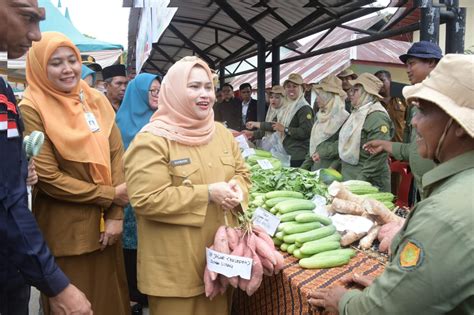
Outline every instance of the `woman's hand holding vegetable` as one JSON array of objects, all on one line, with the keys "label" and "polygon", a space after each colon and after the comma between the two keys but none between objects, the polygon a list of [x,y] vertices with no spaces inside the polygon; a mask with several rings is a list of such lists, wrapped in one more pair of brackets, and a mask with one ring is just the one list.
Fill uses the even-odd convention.
[{"label": "woman's hand holding vegetable", "polygon": [[209,185],[209,200],[221,206],[226,210],[230,210],[239,204],[242,199],[242,192],[236,183],[235,184],[231,182],[227,183],[223,182],[214,183]]},{"label": "woman's hand holding vegetable", "polygon": [[104,248],[108,245],[112,245],[116,243],[121,235],[123,230],[123,220],[107,219],[105,221],[105,232],[101,233],[99,241],[101,244],[101,250],[106,249]]},{"label": "woman's hand holding vegetable", "polygon": [[115,195],[113,201],[113,203],[123,207],[127,205],[129,202],[129,198],[127,192],[127,188],[126,183],[123,183],[115,187]]}]

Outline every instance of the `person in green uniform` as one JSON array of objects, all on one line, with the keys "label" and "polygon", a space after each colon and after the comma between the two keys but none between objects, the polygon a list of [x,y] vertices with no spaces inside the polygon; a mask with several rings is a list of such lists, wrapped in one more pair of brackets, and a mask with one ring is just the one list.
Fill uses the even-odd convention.
[{"label": "person in green uniform", "polygon": [[341,170],[344,180],[364,180],[379,188],[381,191],[390,192],[390,174],[388,165],[387,154],[382,152],[378,154],[372,155],[361,148],[369,141],[377,139],[382,140],[391,140],[393,129],[393,125],[386,110],[378,100],[382,98],[378,93],[383,83],[371,73],[363,73],[355,80],[350,80],[352,87],[349,94],[353,109],[351,114],[342,127],[339,133],[338,150],[342,165]]},{"label": "person in green uniform", "polygon": [[392,254],[389,263],[382,275],[372,281],[366,277],[355,275],[343,279],[343,283],[355,282],[367,287],[363,291],[349,290],[342,286],[338,285],[328,289],[319,289],[310,293],[309,303],[342,314],[413,314],[422,315],[453,314],[460,315],[474,314],[474,235],[471,230],[474,225],[474,205],[472,197],[472,185],[474,181],[474,89],[471,83],[474,70],[474,56],[448,54],[439,63],[426,80],[419,84],[403,88],[403,94],[409,100],[418,100],[419,113],[413,118],[413,125],[417,131],[417,145],[420,156],[437,162],[437,166],[423,176],[424,199],[414,207],[401,230],[392,243]]},{"label": "person in green uniform", "polygon": [[345,109],[345,104],[344,100],[347,96],[346,92],[342,89],[342,81],[334,75],[329,75],[313,88],[317,96],[316,100],[319,110],[316,116],[316,121],[312,129],[310,141],[310,147],[305,161],[301,167],[308,170],[316,170],[322,168],[331,168],[338,169],[340,164],[338,149],[338,140],[339,130],[350,114]]},{"label": "person in green uniform", "polygon": [[299,168],[304,161],[309,148],[309,142],[311,134],[311,130],[314,122],[314,117],[313,110],[304,97],[303,84],[304,82],[300,74],[292,73],[284,83],[285,94],[284,103],[284,109],[278,122],[273,123],[273,130],[280,132],[283,147],[291,157],[290,166]]},{"label": "person in green uniform", "polygon": [[[377,154],[383,151],[387,152],[392,155],[395,159],[403,161],[408,161],[415,180],[415,184],[421,196],[423,195],[421,182],[423,174],[432,169],[435,165],[433,161],[421,158],[417,151],[416,140],[416,134],[411,125],[411,119],[416,113],[418,107],[411,104],[408,110],[407,115],[406,133],[404,138],[409,138],[409,143],[394,142],[377,140],[368,142],[363,148],[371,153]],[[440,48],[437,44],[424,41],[420,41],[413,44],[406,54],[399,56],[400,60],[406,64],[408,77],[412,84],[420,83],[427,77],[437,64],[442,57],[442,53]]]},{"label": "person in green uniform", "polygon": [[[256,139],[261,139],[265,136],[269,136],[274,132],[273,127],[273,122],[276,122],[278,120],[278,116],[281,115],[283,107],[284,89],[281,85],[274,85],[269,94],[269,109],[267,112],[266,117],[264,122],[250,121],[246,122],[246,128],[250,130],[243,130],[245,135],[249,138]],[[256,129],[258,130],[251,130]]]}]

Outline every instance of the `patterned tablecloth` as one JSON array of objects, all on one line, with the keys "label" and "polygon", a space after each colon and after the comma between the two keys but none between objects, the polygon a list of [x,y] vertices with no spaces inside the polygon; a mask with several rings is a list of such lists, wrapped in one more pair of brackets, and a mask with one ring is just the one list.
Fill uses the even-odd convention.
[{"label": "patterned tablecloth", "polygon": [[249,297],[242,290],[235,290],[233,302],[233,315],[249,315],[264,314],[287,315],[294,314],[311,315],[320,313],[315,309],[310,307],[307,301],[307,296],[310,291],[317,288],[321,288],[330,287],[338,283],[341,278],[348,274],[353,273],[376,276],[380,275],[384,269],[384,265],[379,261],[359,251],[356,256],[345,266],[327,269],[303,269],[299,267],[297,259],[285,252],[285,266],[282,272],[278,275],[271,277],[264,277],[264,281],[259,289],[253,296]]}]

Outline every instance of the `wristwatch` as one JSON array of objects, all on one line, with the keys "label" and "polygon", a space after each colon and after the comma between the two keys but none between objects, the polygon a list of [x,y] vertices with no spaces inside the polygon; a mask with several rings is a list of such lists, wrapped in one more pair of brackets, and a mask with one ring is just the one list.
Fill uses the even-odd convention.
[{"label": "wristwatch", "polygon": [[285,127],[284,130],[285,135],[289,135],[289,128],[287,127]]}]

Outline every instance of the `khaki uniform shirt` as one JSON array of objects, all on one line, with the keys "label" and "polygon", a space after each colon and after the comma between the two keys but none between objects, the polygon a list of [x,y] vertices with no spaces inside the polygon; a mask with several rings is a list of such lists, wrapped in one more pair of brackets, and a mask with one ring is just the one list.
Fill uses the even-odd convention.
[{"label": "khaki uniform shirt", "polygon": [[352,165],[341,160],[342,169],[341,170],[344,180],[362,180],[367,181],[378,187],[381,191],[390,192],[390,174],[388,162],[388,157],[387,153],[380,153],[373,156],[362,148],[366,142],[377,139],[389,141],[392,137],[393,129],[390,119],[384,112],[376,111],[371,113],[367,116],[362,128],[361,134],[359,163],[356,165]]},{"label": "khaki uniform shirt", "polygon": [[89,164],[74,162],[63,159],[46,134],[42,120],[37,112],[29,106],[22,106],[21,110],[26,129],[25,135],[35,130],[45,132],[45,140],[40,153],[35,159],[35,167],[39,179],[33,192],[33,211],[44,237],[54,256],[64,256],[79,255],[99,250],[100,224],[101,211],[104,210],[104,219],[123,219],[123,208],[112,204],[115,193],[114,187],[124,182],[124,177],[122,164],[123,146],[120,131],[114,123],[109,139],[112,177],[113,186],[98,185],[94,183],[89,172]]},{"label": "khaki uniform shirt", "polygon": [[[209,144],[198,146],[188,146],[148,133],[138,133],[125,154],[125,171],[129,196],[137,217],[138,239],[138,287],[143,294],[165,297],[192,297],[204,293],[203,275],[206,262],[206,248],[212,245],[217,228],[224,224],[224,212],[221,207],[209,201],[208,184],[236,179],[242,189],[246,202],[250,183],[250,177],[237,143],[230,132],[222,125],[217,122],[214,136]],[[238,222],[231,213],[227,213],[230,224],[234,225]]]},{"label": "khaki uniform shirt", "polygon": [[339,314],[412,314],[421,315],[452,314],[463,315],[474,314],[474,204],[472,195],[474,179],[474,150],[441,164],[423,176],[425,199],[418,203],[411,212],[402,229],[393,240],[391,245],[392,253],[389,264],[382,275],[363,291],[351,290],[346,293],[339,302]]}]

